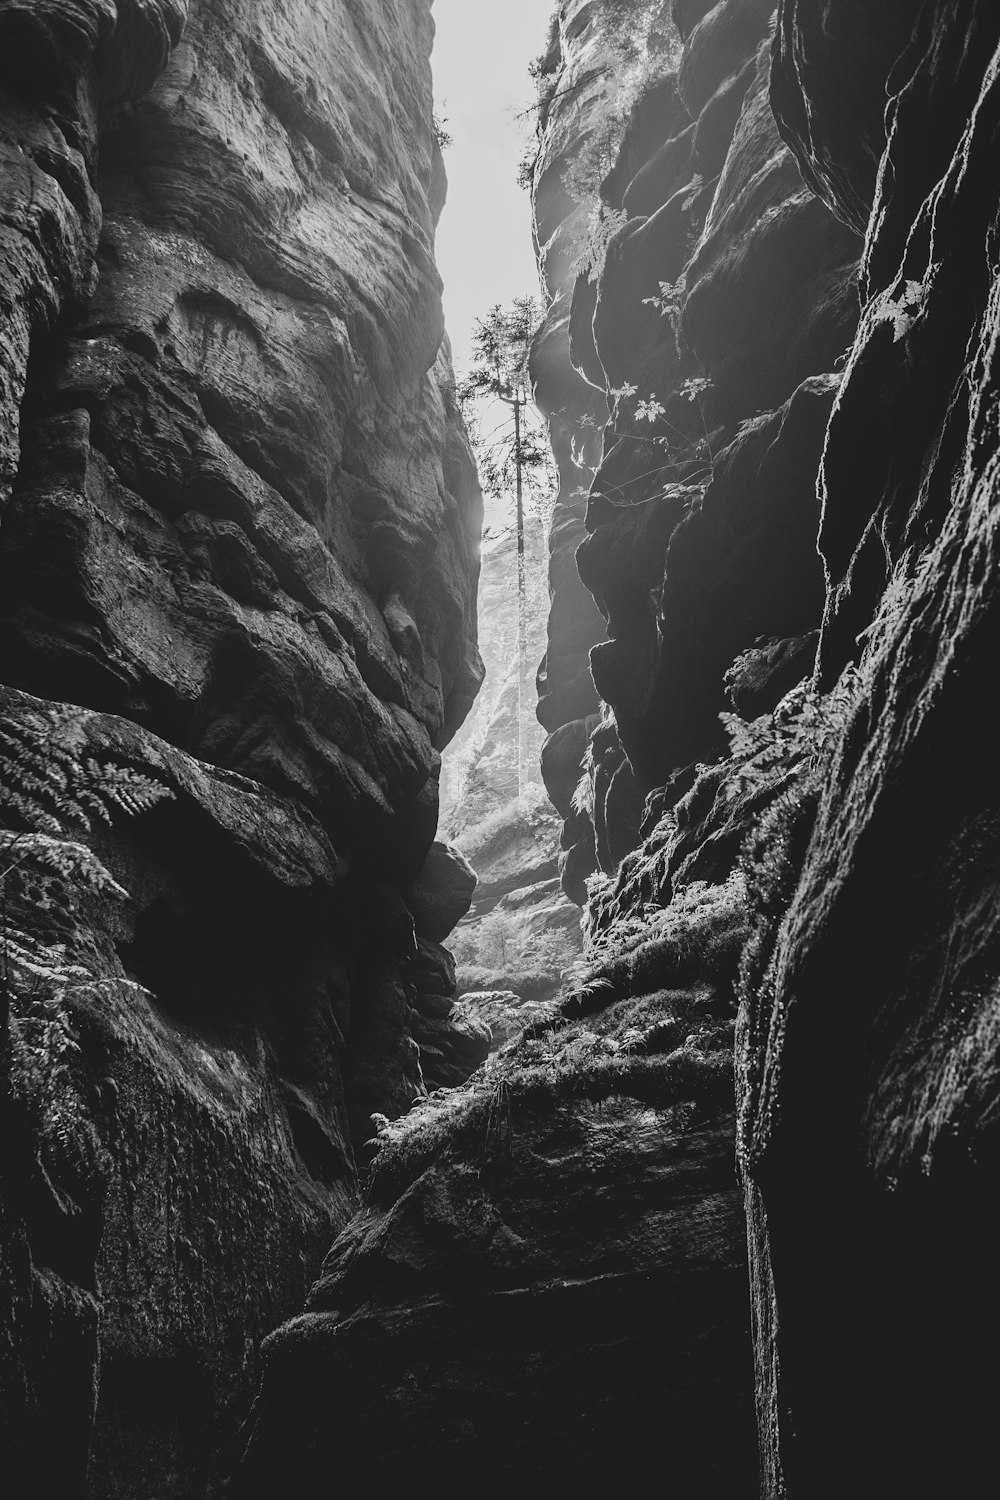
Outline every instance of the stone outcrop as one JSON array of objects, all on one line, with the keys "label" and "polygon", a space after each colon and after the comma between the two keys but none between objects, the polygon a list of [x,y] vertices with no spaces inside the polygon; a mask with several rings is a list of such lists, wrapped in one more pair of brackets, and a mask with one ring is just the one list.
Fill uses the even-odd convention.
[{"label": "stone outcrop", "polygon": [[[806,188],[792,152],[782,143],[769,102],[771,4],[732,3],[675,12],[683,43],[640,91],[624,129],[617,160],[601,185],[596,209],[612,231],[603,256],[576,280],[568,326],[577,379],[600,386],[612,406],[577,557],[579,573],[605,617],[607,638],[589,653],[594,683],[614,718],[591,731],[592,824],[598,866],[610,875],[639,838],[644,796],[681,768],[725,748],[717,715],[731,705],[723,678],[736,657],[757,651],[755,703],[766,709],[806,670],[823,610],[823,573],[814,544],[819,517],[814,479],[838,382],[833,366],[846,351],[857,320],[858,237]],[[561,102],[590,46],[601,45],[601,9],[587,8],[554,77],[554,103],[542,137],[541,168],[561,147],[579,104]],[[564,198],[562,223],[556,228],[541,171],[535,214],[555,249],[583,210]],[[579,406],[569,399],[568,415],[589,415],[594,396]],[[762,652],[776,670],[761,677]],[[579,838],[571,818],[567,840]]]},{"label": "stone outcrop", "polygon": [[[638,1492],[664,1462],[685,1496],[749,1498],[757,1493],[743,1221],[733,1164],[731,1047],[734,965],[743,933],[739,913],[704,910],[662,937],[656,966],[674,975],[675,989],[629,999],[612,964],[596,988],[573,999],[498,1058],[467,1090],[435,1100],[384,1133],[366,1206],[332,1248],[304,1312],[268,1340],[264,1380],[236,1493],[247,1498],[281,1493],[302,1500],[328,1493],[331,1474],[374,1495],[389,1495],[422,1474],[443,1494],[459,1494],[471,1481],[486,1495]],[[718,953],[713,979],[704,963],[692,985],[690,954]]]},{"label": "stone outcrop", "polygon": [[[632,1493],[658,1473],[681,1494],[793,1500],[986,1493],[991,1485],[999,1312],[993,1249],[998,1081],[995,730],[1000,17],[989,4],[781,0],[563,0],[543,60],[534,228],[551,305],[533,359],[562,480],[550,547],[551,619],[539,687],[543,777],[564,824],[561,883],[585,907],[585,954],[560,995],[541,1001],[484,979],[480,1002],[503,1030],[491,1043],[443,943],[473,879],[435,835],[439,755],[474,693],[475,482],[453,400],[430,242],[443,179],[432,143],[426,4],[159,5],[26,3],[0,8],[0,141],[9,190],[1,222],[0,467],[1,804],[5,818],[0,1279],[11,1290],[0,1351],[6,1468],[16,1493],[207,1496],[236,1495],[421,1492]],[[552,840],[505,841],[486,829],[481,928],[510,902],[526,927],[553,893]],[[29,833],[25,868],[10,841],[39,799],[55,810]],[[39,744],[65,773],[58,787],[37,772]]]},{"label": "stone outcrop", "polygon": [[571,360],[570,312],[577,265],[587,233],[587,211],[570,196],[564,178],[572,160],[593,135],[606,90],[600,39],[592,34],[570,52],[565,38],[579,31],[580,14],[594,7],[576,3],[556,9],[547,54],[540,60],[539,149],[532,173],[532,206],[540,275],[549,299],[544,321],[536,337],[531,362],[534,400],[547,420],[559,482],[549,533],[549,606],[546,649],[538,674],[538,719],[550,738],[542,754],[542,770],[548,794],[563,819],[561,870],[565,894],[581,905],[585,898],[585,878],[597,868],[590,820],[573,818],[569,804],[580,778],[587,735],[595,720],[599,702],[589,669],[589,649],[605,635],[602,619],[576,568],[575,553],[585,534],[586,491],[600,458],[600,433],[608,412],[603,392],[590,385]]},{"label": "stone outcrop", "polygon": [[[24,722],[70,738],[93,768],[125,766],[170,788],[172,799],[94,836],[96,853],[132,899],[79,910],[66,936],[86,985],[11,994],[3,1105],[16,1143],[4,1172],[3,1271],[13,1299],[4,1332],[3,1468],[15,1494],[216,1495],[252,1388],[258,1338],[299,1306],[324,1250],[357,1203],[356,1155],[372,1131],[370,1114],[396,1115],[426,1091],[420,1048],[432,1083],[464,1079],[489,1042],[430,998],[447,986],[446,929],[412,893],[436,834],[439,754],[471,706],[481,675],[474,622],[481,500],[454,392],[432,246],[445,180],[432,126],[430,2],[229,5],[222,0],[31,0],[0,8],[0,505],[0,610],[7,756]],[[73,1107],[53,1113],[44,1096],[66,1084]]]},{"label": "stone outcrop", "polygon": [[[972,1493],[989,1483],[990,1356],[999,1317],[988,1246],[997,1087],[993,800],[983,767],[995,734],[990,687],[995,505],[996,181],[998,19],[987,5],[863,5],[674,0],[679,54],[637,101],[601,190],[606,210],[620,214],[600,269],[573,292],[569,345],[577,375],[609,394],[610,414],[577,564],[608,625],[590,660],[605,710],[589,734],[590,820],[602,880],[593,885],[586,919],[593,944],[686,911],[697,890],[743,880],[751,933],[743,955],[737,1052],[740,1157],[747,1197],[763,1494],[776,1497]],[[565,71],[603,23],[601,7],[579,7],[576,28],[561,31]],[[646,970],[621,975],[634,994],[650,980]],[[570,730],[556,762],[580,756]]]},{"label": "stone outcrop", "polygon": [[[859,685],[844,722],[819,768],[810,804],[776,836],[776,852],[796,850],[796,882],[773,895],[748,972],[742,1051],[741,1151],[747,1176],[766,1495],[973,1493],[989,1483],[994,1461],[987,1433],[997,1385],[990,1358],[1000,1327],[996,1280],[989,1253],[998,1097],[997,1040],[996,814],[989,772],[997,725],[991,685],[996,623],[997,391],[996,147],[1000,125],[1000,19],[992,8],[935,1],[914,18],[895,5],[862,16],[870,41],[858,37],[859,6],[835,3],[822,30],[804,5],[781,6],[771,88],[776,115],[807,179],[843,221],[867,226],[861,322],[829,427],[820,478],[823,508],[820,544],[830,584],[818,659],[824,684],[858,659]],[[842,1400],[848,1382],[851,1396],[834,1424],[830,1402]]]}]

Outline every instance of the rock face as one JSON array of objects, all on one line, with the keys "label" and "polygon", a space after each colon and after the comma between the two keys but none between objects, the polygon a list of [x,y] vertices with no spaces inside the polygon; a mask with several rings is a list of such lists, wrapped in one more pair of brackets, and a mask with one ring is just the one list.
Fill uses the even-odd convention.
[{"label": "rock face", "polygon": [[[169,787],[174,798],[93,837],[99,858],[132,898],[80,910],[65,935],[87,984],[13,991],[3,1037],[5,1114],[17,1145],[5,1167],[2,1266],[13,1299],[4,1323],[3,1468],[17,1494],[214,1496],[252,1387],[258,1337],[298,1307],[324,1250],[358,1201],[355,1153],[371,1132],[370,1113],[397,1114],[424,1092],[420,1044],[436,1077],[461,1082],[485,1050],[479,1036],[420,1005],[449,967],[429,946],[447,934],[412,892],[436,833],[439,753],[468,710],[481,677],[474,621],[481,501],[453,390],[432,241],[445,179],[432,128],[430,0],[378,3],[31,0],[0,8],[0,266],[0,627],[5,755],[15,766],[25,732],[75,747],[91,771],[126,766]],[[73,1109],[52,1114],[65,1070]]]},{"label": "rock face", "polygon": [[[864,311],[826,438],[820,542],[830,583],[819,664],[826,683],[864,646],[856,701],[820,768],[810,806],[778,842],[799,852],[795,881],[768,920],[750,972],[743,1038],[741,1147],[747,1173],[767,1495],[908,1494],[923,1496],[988,1488],[994,1459],[986,1434],[997,1385],[988,1357],[1000,1331],[1000,1308],[989,1253],[998,1089],[995,793],[985,768],[997,728],[990,686],[996,627],[997,393],[997,189],[992,165],[1000,124],[1000,18],[990,7],[937,2],[923,8],[916,28],[899,6],[863,16],[872,44],[858,41],[858,6],[835,3],[822,30],[803,4],[781,6],[772,94],[776,113],[808,179],[845,222],[865,221]],[[831,1406],[852,1390],[834,1442]],[[851,76],[851,94],[841,97],[835,81]],[[848,1043],[830,1056],[831,1031]]]},{"label": "rock face", "polygon": [[[920,8],[785,0],[674,1],[679,50],[637,98],[594,205],[612,230],[596,273],[576,284],[568,340],[577,375],[605,391],[611,411],[576,562],[608,626],[590,661],[605,710],[589,730],[590,824],[599,868],[586,916],[591,946],[683,914],[699,890],[743,880],[750,933],[743,953],[737,1051],[740,1157],[747,1197],[763,1494],[776,1497],[972,1493],[990,1484],[991,1366],[1000,1313],[989,1253],[997,1096],[994,799],[984,764],[996,730],[991,691],[996,497],[996,152],[1000,22],[992,8],[934,0]],[[607,25],[611,7],[562,7],[560,83]],[[548,752],[555,768],[579,757],[579,735],[568,727]],[[554,142],[577,101],[556,91],[545,130]],[[643,966],[622,976],[635,994],[650,978]]]},{"label": "rock face", "polygon": [[[768,99],[771,4],[723,3],[703,14],[676,7],[680,38],[637,90],[613,167],[595,193],[590,217],[603,215],[608,239],[602,256],[576,278],[569,321],[570,351],[579,379],[600,385],[611,405],[602,461],[591,487],[578,570],[605,618],[607,639],[590,652],[593,681],[614,718],[591,730],[592,825],[598,866],[610,874],[638,840],[644,797],[678,769],[723,748],[718,712],[730,706],[722,679],[735,658],[766,643],[771,658],[808,671],[808,639],[823,615],[823,573],[814,545],[819,515],[814,480],[838,379],[831,373],[856,325],[859,239],[806,189],[792,153],[782,142]],[[553,80],[553,109],[544,125],[536,194],[539,239],[550,234],[542,265],[586,207],[564,195],[560,220],[546,176],[550,153],[560,159],[578,102],[561,103],[613,10],[565,7],[564,51]],[[609,130],[617,120],[606,96],[592,110]],[[576,405],[567,385],[568,415],[588,415],[594,399]],[[771,707],[782,694],[762,692],[760,706]],[[571,820],[566,839],[580,838]]]},{"label": "rock face", "polygon": [[[534,226],[552,303],[533,365],[563,480],[551,546],[552,612],[540,689],[544,778],[565,825],[562,884],[587,905],[580,977],[470,1077],[490,1038],[454,1000],[458,975],[441,938],[472,892],[471,875],[435,836],[440,749],[468,706],[479,671],[472,629],[478,499],[451,394],[430,241],[443,183],[432,145],[428,4],[98,4],[0,6],[0,136],[6,185],[0,342],[0,637],[0,798],[5,962],[0,1002],[4,1473],[18,1494],[212,1497],[245,1445],[230,1495],[412,1491],[632,1493],[660,1470],[682,1495],[800,1500],[988,1493],[995,1466],[998,879],[995,743],[1000,13],[984,3],[564,0],[544,60]],[[524,860],[500,841],[480,901],[524,893]],[[261,1335],[264,1378],[241,1439]],[[485,1001],[509,1018],[512,991],[490,983]],[[366,1148],[375,1168],[363,1203],[355,1163]]]},{"label": "rock face", "polygon": [[581,905],[585,897],[585,879],[596,867],[590,820],[573,818],[570,802],[581,775],[586,740],[599,706],[589,667],[589,648],[604,637],[603,621],[575,566],[575,553],[585,534],[586,491],[600,458],[600,433],[608,412],[603,390],[595,389],[571,361],[570,313],[577,266],[587,234],[587,212],[569,194],[563,177],[570,162],[592,137],[605,92],[599,36],[592,35],[569,50],[566,37],[579,32],[580,15],[594,7],[577,3],[560,6],[554,14],[550,44],[541,65],[540,142],[533,173],[532,205],[540,274],[548,296],[547,312],[535,341],[531,363],[535,402],[547,418],[559,482],[549,533],[549,607],[546,650],[538,673],[538,719],[550,737],[542,755],[542,771],[548,795],[563,819],[561,873],[565,894]]},{"label": "rock face", "polygon": [[267,1344],[264,1380],[236,1493],[247,1498],[282,1493],[297,1500],[328,1495],[330,1479],[386,1496],[417,1474],[433,1474],[433,1488],[456,1495],[471,1482],[484,1494],[639,1492],[665,1460],[685,1496],[749,1498],[757,1494],[743,1222],[733,1167],[730,1055],[733,964],[741,928],[731,914],[714,928],[720,957],[714,980],[688,984],[680,949],[699,950],[713,923],[689,922],[682,943],[667,941],[657,959],[677,987],[636,1000],[619,999],[611,970],[599,990],[564,1005],[564,1014],[501,1056],[468,1090],[437,1099],[384,1133],[368,1203],[333,1247],[303,1315],[284,1326]]}]

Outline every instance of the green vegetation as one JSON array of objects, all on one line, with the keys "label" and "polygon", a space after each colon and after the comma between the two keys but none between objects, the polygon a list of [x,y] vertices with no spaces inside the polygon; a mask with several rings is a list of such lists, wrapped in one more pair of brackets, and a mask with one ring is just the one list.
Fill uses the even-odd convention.
[{"label": "green vegetation", "polygon": [[570,197],[587,213],[577,246],[577,271],[595,280],[601,274],[609,245],[628,219],[626,213],[604,198],[604,184],[617,163],[633,110],[653,85],[676,69],[680,53],[680,39],[659,0],[605,0],[596,23],[601,29],[601,54],[607,58],[603,88],[596,111],[589,117],[587,133],[563,174],[563,184]]},{"label": "green vegetation", "polygon": [[525,1016],[522,1034],[507,1045],[461,1089],[433,1093],[396,1122],[376,1116],[376,1153],[372,1193],[380,1199],[394,1197],[443,1151],[474,1163],[486,1173],[529,1113],[548,1111],[575,1100],[599,1103],[614,1095],[631,1097],[659,1108],[682,1105],[694,1112],[732,1105],[732,982],[744,934],[742,889],[735,879],[730,888],[694,890],[674,907],[652,913],[642,932],[605,934],[560,1001],[535,1007]]},{"label": "green vegetation", "polygon": [[20,981],[43,980],[56,986],[79,979],[79,970],[66,956],[77,930],[77,917],[84,898],[98,896],[124,899],[126,893],[82,839],[93,832],[96,824],[111,824],[115,813],[140,814],[171,794],[165,786],[132,767],[97,758],[87,745],[84,714],[40,707],[0,726],[0,937],[5,991]]},{"label": "green vegetation", "polygon": [[457,959],[459,992],[512,991],[525,1003],[549,999],[569,975],[576,951],[566,935],[551,929],[534,931],[524,915],[501,906],[477,920],[457,929],[448,942]]},{"label": "green vegetation", "polygon": [[82,839],[120,813],[138,815],[172,794],[167,787],[132,767],[96,756],[88,745],[83,712],[40,706],[0,725],[0,1082],[5,1107],[16,1110],[22,1132],[33,1138],[41,1171],[73,1180],[91,1171],[98,1149],[86,1100],[91,1084],[80,1069],[80,1046],[70,1006],[72,995],[112,983],[127,988],[130,981],[99,979],[102,966],[89,919],[94,902],[117,904],[128,895]]},{"label": "green vegetation", "polygon": [[[730,741],[730,768],[725,782],[724,795],[730,801],[748,791],[772,782],[776,776],[810,771],[845,726],[861,691],[861,677],[858,668],[848,666],[834,687],[827,694],[819,694],[808,679],[795,686],[770,714],[748,722],[736,714],[723,713],[720,717]],[[727,682],[738,676],[743,660],[740,656],[726,674]]]},{"label": "green vegetation", "polygon": [[481,1175],[490,1171],[495,1154],[504,1150],[525,1114],[578,1100],[599,1104],[613,1096],[626,1096],[660,1108],[682,1103],[701,1109],[730,1105],[733,1097],[732,1059],[728,1051],[705,1048],[699,1036],[662,1054],[644,1055],[633,1039],[626,1043],[583,1026],[558,1025],[561,1018],[555,1008],[550,1016],[536,1022],[532,1032],[511,1044],[462,1088],[439,1092],[419,1101],[407,1115],[391,1123],[383,1116],[373,1116],[377,1134],[371,1194],[379,1200],[392,1200],[443,1152],[478,1163]]},{"label": "green vegetation", "polygon": [[563,80],[560,35],[561,6],[552,16],[545,49],[528,69],[538,92],[533,110],[536,126],[535,140],[522,157],[518,173],[518,184],[529,190],[534,184],[540,142],[556,100],[571,99],[586,90],[594,94],[593,105],[578,138],[578,146],[562,175],[565,191],[586,212],[576,243],[577,271],[596,279],[602,270],[608,246],[626,220],[625,214],[602,197],[603,185],[616,163],[632,112],[650,86],[677,68],[681,42],[662,0],[605,0],[596,7],[591,24],[598,42],[594,65],[583,69],[570,83]]},{"label": "green vegetation", "polygon": [[626,906],[620,916],[612,903],[606,907],[600,896],[611,891],[612,883],[606,876],[592,877],[585,926],[585,955],[577,973],[582,985],[604,980],[620,994],[641,993],[648,974],[655,987],[656,977],[664,972],[687,978],[701,974],[710,978],[731,959],[733,947],[741,942],[746,891],[743,875],[737,871],[721,886],[697,881],[675,893],[667,905]]},{"label": "green vegetation", "polygon": [[433,133],[439,149],[443,152],[453,144],[453,138],[448,129],[449,121],[446,117],[435,112],[432,118]]},{"label": "green vegetation", "polygon": [[[530,356],[533,339],[542,319],[542,311],[533,296],[516,297],[506,309],[497,303],[473,326],[473,367],[456,388],[469,427],[483,488],[489,495],[502,500],[516,493],[520,505],[525,489],[549,496],[553,488],[551,454],[546,432],[531,404]],[[479,416],[479,403],[501,403],[510,410],[510,420],[492,428]],[[518,536],[523,538],[523,517],[519,510]]]}]

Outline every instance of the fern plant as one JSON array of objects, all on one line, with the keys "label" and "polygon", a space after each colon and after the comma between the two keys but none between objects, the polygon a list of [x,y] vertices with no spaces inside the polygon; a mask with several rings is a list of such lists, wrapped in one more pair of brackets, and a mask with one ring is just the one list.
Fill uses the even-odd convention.
[{"label": "fern plant", "polygon": [[[85,915],[89,900],[119,900],[127,894],[84,840],[116,815],[141,813],[173,794],[166,786],[138,769],[96,754],[88,743],[85,712],[36,705],[0,722],[0,1126],[5,1144],[0,1161],[8,1243],[30,1242],[35,1216],[35,1184],[40,1179],[67,1219],[75,1218],[99,1197],[109,1167],[95,1115],[102,1089],[84,1055],[74,994],[105,987],[140,989],[125,977],[100,978],[106,969]],[[26,1283],[18,1295],[29,1296]]]},{"label": "fern plant", "polygon": [[56,990],[88,979],[87,971],[69,957],[79,903],[87,894],[123,899],[127,894],[84,840],[100,824],[110,825],[116,813],[140,814],[172,795],[168,787],[134,767],[97,756],[87,743],[85,712],[39,707],[0,724],[0,988],[3,992],[4,1030],[11,992],[34,991],[39,984]]},{"label": "fern plant", "polygon": [[[723,796],[730,801],[771,781],[779,774],[809,768],[846,724],[862,685],[858,668],[849,665],[832,689],[826,694],[818,694],[809,679],[798,684],[781,701],[772,713],[748,722],[736,714],[722,713],[720,718],[730,741],[731,766],[722,789]],[[738,673],[742,658],[737,658],[726,679]]]}]

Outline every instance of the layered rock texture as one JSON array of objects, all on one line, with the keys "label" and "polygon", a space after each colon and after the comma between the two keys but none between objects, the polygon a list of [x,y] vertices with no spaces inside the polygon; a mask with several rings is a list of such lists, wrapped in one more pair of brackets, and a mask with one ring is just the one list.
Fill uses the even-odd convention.
[{"label": "layered rock texture", "polygon": [[572,800],[581,776],[583,756],[600,706],[589,667],[589,648],[604,637],[603,619],[579,577],[574,555],[583,538],[587,491],[600,457],[600,434],[608,414],[604,394],[589,384],[570,358],[569,318],[577,265],[588,230],[588,210],[568,193],[562,176],[593,134],[604,95],[604,71],[597,37],[563,50],[563,30],[576,19],[564,6],[553,17],[548,48],[540,64],[544,100],[559,87],[558,108],[539,102],[540,147],[533,174],[533,206],[540,277],[549,302],[532,350],[531,369],[535,402],[547,420],[559,482],[549,532],[549,608],[545,651],[538,673],[538,720],[547,733],[541,763],[546,789],[563,822],[560,871],[565,893],[581,906],[586,898],[585,880],[596,868],[592,823],[573,814]]},{"label": "layered rock texture", "polygon": [[[630,999],[621,964],[606,964],[591,988],[565,1000],[464,1089],[435,1098],[383,1132],[367,1206],[333,1246],[304,1312],[267,1341],[264,1379],[236,1492],[240,1496],[326,1497],[332,1482],[386,1497],[405,1485],[442,1494],[559,1494],[640,1493],[664,1462],[685,1496],[750,1498],[757,1493],[745,1240],[733,1155],[731,1048],[734,964],[743,934],[741,914],[732,902],[694,909],[631,959],[631,971],[671,971],[675,988]],[[716,961],[695,973],[681,955],[712,949]]]},{"label": "layered rock texture", "polygon": [[[808,669],[823,608],[823,571],[815,545],[818,517],[815,477],[836,386],[835,363],[844,355],[857,321],[858,236],[805,186],[792,152],[781,141],[768,98],[772,5],[743,3],[704,7],[634,7],[637,20],[654,29],[672,15],[678,30],[639,63],[614,62],[620,6],[569,5],[560,11],[560,47],[548,61],[548,108],[535,175],[535,217],[544,268],[558,262],[563,280],[547,337],[572,365],[578,395],[566,384],[567,417],[589,417],[602,396],[612,404],[598,473],[591,486],[577,568],[605,620],[590,656],[591,675],[606,707],[602,725],[591,728],[592,833],[597,867],[610,875],[638,840],[644,797],[680,768],[724,746],[717,714],[731,705],[722,678],[737,656],[748,652],[731,687],[759,714]],[[564,759],[580,763],[580,731],[567,714],[547,755],[554,781]],[[582,626],[579,606],[554,594],[551,633]],[[570,816],[567,839],[585,840]],[[607,146],[618,132],[618,156]]]},{"label": "layered rock texture", "polygon": [[[5,685],[0,700],[6,957],[0,1273],[12,1292],[2,1348],[7,1469],[19,1494],[214,1496],[241,1449],[229,1494],[316,1500],[338,1493],[637,1494],[657,1476],[685,1496],[811,1500],[989,1493],[1000,1324],[994,1250],[998,1098],[995,723],[1000,16],[988,3],[861,4],[859,0],[563,0],[543,60],[534,226],[551,305],[533,359],[562,480],[550,541],[551,614],[539,687],[543,778],[565,823],[560,878],[585,911],[585,951],[572,984],[513,1023],[483,1070],[488,1030],[453,1004],[455,968],[442,940],[474,900],[484,925],[526,872],[499,842],[481,888],[464,857],[435,838],[439,752],[467,709],[480,671],[472,631],[478,496],[453,403],[429,242],[443,181],[432,149],[426,4],[86,5],[0,5],[4,171],[0,583]],[[480,763],[504,771],[502,692],[483,718]],[[473,766],[465,827],[483,831]],[[240,1438],[263,1337],[263,1379]],[[374,1162],[363,1201],[356,1163]]]},{"label": "layered rock texture", "polygon": [[[435,840],[440,752],[467,712],[482,676],[474,629],[481,499],[454,395],[432,241],[445,180],[432,126],[430,0],[274,4],[267,0],[30,0],[0,7],[0,616],[4,806],[13,837],[4,901],[20,902],[28,966],[5,967],[3,1232],[3,1470],[12,1495],[214,1496],[252,1391],[258,1338],[299,1306],[323,1253],[358,1201],[356,1156],[372,1131],[370,1114],[403,1111],[430,1083],[462,1080],[486,1050],[457,1030],[448,1020],[448,958],[439,944],[470,903],[474,877]],[[118,801],[110,829],[97,815],[101,784],[118,784],[127,769],[144,794]],[[82,836],[129,897],[125,901],[68,847]],[[41,911],[63,946],[40,961]],[[39,744],[64,769],[58,786],[38,771]]]},{"label": "layered rock texture", "polygon": [[[814,798],[776,842],[797,852],[797,879],[754,961],[744,1024],[741,1144],[748,1176],[768,1494],[973,1493],[990,1483],[995,1460],[987,1435],[998,1384],[988,1356],[1000,1333],[1000,1309],[990,1252],[998,1090],[996,865],[998,846],[990,761],[997,727],[990,686],[996,612],[998,306],[996,153],[1000,120],[1000,18],[993,8],[935,1],[914,17],[895,6],[865,18],[871,42],[858,54],[855,6],[835,4],[822,30],[805,5],[782,6],[774,55],[773,108],[809,183],[843,222],[868,228],[861,276],[865,307],[828,430],[819,483],[823,502],[820,542],[829,584],[818,667],[825,686],[860,652],[858,695],[816,772]],[[850,1444],[833,1440],[832,1404],[850,1380]],[[831,1033],[848,1043],[831,1062]]]},{"label": "layered rock texture", "polygon": [[[567,326],[556,308],[547,335],[596,393],[566,415],[587,418],[602,393],[611,409],[576,564],[607,625],[589,659],[604,708],[587,752],[594,856],[606,879],[592,883],[587,920],[592,943],[617,944],[737,881],[750,928],[741,963],[737,1064],[740,1160],[747,1196],[763,1494],[770,1497],[974,1493],[990,1484],[989,1416],[997,1381],[984,1373],[999,1330],[990,1220],[997,1086],[993,798],[982,765],[995,728],[989,681],[996,506],[996,101],[1000,24],[991,7],[933,0],[919,7],[728,0],[634,8],[636,21],[674,20],[676,43],[650,63],[590,212],[608,231],[601,255],[582,255]],[[565,4],[558,13],[536,186],[536,222],[543,260],[583,205],[566,134],[589,89],[591,123],[615,115],[587,59],[611,60],[621,6]],[[554,595],[552,635],[565,638],[584,615]],[[578,803],[566,843],[583,846]],[[643,965],[627,981],[634,994],[651,980]]]}]

